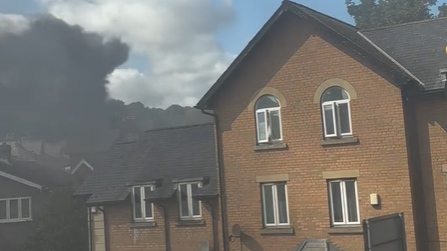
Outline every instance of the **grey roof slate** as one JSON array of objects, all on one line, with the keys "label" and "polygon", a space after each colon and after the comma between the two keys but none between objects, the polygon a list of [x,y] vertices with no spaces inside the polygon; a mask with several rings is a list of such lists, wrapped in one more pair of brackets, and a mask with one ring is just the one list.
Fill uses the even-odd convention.
[{"label": "grey roof slate", "polygon": [[440,18],[430,20],[415,22],[369,30],[362,31],[362,33],[412,73],[425,84],[424,89],[429,90],[444,88],[444,84],[440,79],[439,69],[447,68],[447,59],[445,50],[447,45],[447,18]]},{"label": "grey roof slate", "polygon": [[337,247],[333,244],[327,239],[306,239],[302,241],[291,251],[343,251]]},{"label": "grey roof slate", "polygon": [[150,130],[143,133],[138,141],[133,143],[115,143],[107,154],[107,156],[77,190],[75,195],[90,195],[87,204],[97,204],[121,201],[127,198],[130,192],[129,184],[140,182],[160,181],[155,191],[147,195],[147,199],[167,199],[172,197],[175,191],[174,180],[204,178],[210,182],[204,182],[203,188],[198,189],[196,193],[198,197],[217,195],[217,160],[215,144],[214,124],[205,124]]}]

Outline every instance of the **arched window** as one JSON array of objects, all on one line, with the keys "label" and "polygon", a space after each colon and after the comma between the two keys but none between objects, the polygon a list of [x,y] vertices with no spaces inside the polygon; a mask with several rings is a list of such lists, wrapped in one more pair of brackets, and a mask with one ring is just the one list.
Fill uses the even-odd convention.
[{"label": "arched window", "polygon": [[264,95],[257,100],[255,108],[257,136],[258,143],[263,143],[282,140],[281,123],[280,104],[278,100],[274,96],[270,95]]},{"label": "arched window", "polygon": [[323,123],[324,127],[324,137],[338,137],[343,136],[352,135],[351,117],[350,106],[350,98],[348,93],[342,88],[337,86],[334,86],[327,89],[322,95],[321,99]]}]

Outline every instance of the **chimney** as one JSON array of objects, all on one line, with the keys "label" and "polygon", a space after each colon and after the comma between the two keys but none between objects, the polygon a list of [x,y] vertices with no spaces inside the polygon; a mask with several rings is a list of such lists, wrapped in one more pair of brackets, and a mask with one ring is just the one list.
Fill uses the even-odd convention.
[{"label": "chimney", "polygon": [[12,147],[9,145],[5,143],[4,143],[0,145],[0,159],[3,159],[8,161],[9,164],[11,161],[11,153]]}]

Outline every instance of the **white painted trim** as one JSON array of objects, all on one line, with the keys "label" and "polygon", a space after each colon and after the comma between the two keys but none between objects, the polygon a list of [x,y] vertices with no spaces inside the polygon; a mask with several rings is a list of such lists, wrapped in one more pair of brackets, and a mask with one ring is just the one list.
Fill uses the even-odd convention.
[{"label": "white painted trim", "polygon": [[0,171],[0,176],[4,177],[23,184],[28,186],[33,187],[40,190],[41,188],[42,190],[42,186],[33,182],[29,181],[24,179],[7,173]]},{"label": "white painted trim", "polygon": [[93,166],[92,166],[85,160],[83,158],[71,172],[71,174],[74,174],[79,168],[82,164],[84,164],[90,169],[93,171],[94,170]]}]

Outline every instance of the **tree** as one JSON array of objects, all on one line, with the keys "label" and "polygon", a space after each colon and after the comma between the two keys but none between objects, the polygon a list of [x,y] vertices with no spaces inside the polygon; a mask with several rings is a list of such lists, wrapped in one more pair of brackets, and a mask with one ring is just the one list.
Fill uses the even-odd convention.
[{"label": "tree", "polygon": [[88,246],[87,211],[82,202],[77,200],[72,197],[73,191],[71,188],[64,188],[53,191],[46,191],[51,193],[49,200],[42,208],[43,213],[36,221],[36,230],[29,238],[28,242],[23,246],[22,251],[88,251]]},{"label": "tree", "polygon": [[[430,8],[436,5],[437,0],[365,0],[361,0],[357,3],[353,0],[346,0],[347,9],[349,14],[354,18],[357,27],[364,29],[368,29],[405,23],[415,21],[419,21],[437,17],[430,12]],[[447,8],[442,6],[438,9],[441,11],[441,8]]]}]

